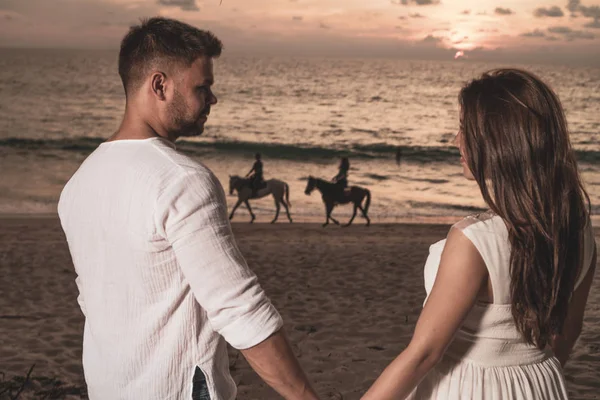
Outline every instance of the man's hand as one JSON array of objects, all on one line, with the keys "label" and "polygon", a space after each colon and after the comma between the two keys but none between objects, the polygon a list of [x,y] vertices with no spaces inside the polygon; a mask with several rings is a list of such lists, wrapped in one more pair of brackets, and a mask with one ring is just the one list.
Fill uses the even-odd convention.
[{"label": "man's hand", "polygon": [[270,386],[287,400],[318,400],[318,396],[312,387],[293,353],[290,345],[283,331],[284,330],[280,330],[261,343],[253,347],[241,351],[244,356],[257,374]]}]

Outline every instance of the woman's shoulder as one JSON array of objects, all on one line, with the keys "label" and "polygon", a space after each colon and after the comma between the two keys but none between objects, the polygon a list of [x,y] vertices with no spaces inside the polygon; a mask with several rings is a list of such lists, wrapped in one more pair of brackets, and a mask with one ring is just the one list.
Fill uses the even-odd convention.
[{"label": "woman's shoulder", "polygon": [[467,216],[453,225],[452,229],[458,229],[464,232],[467,231],[477,231],[483,233],[505,233],[507,230],[505,223],[499,216],[489,209],[488,211],[476,214],[472,214]]},{"label": "woman's shoulder", "polygon": [[482,213],[470,215],[464,218],[452,226],[451,230],[460,230],[475,246],[479,251],[491,256],[492,254],[509,252],[510,245],[508,235],[508,230],[505,223],[500,216],[491,211],[487,211]]},{"label": "woman's shoulder", "polygon": [[452,225],[446,238],[434,243],[430,247],[430,253],[437,253],[441,254],[447,242],[451,235],[456,236],[458,230],[465,236],[478,248],[483,244],[495,242],[505,244],[508,240],[508,234],[506,226],[500,217],[491,211],[485,211],[485,212],[469,215]]}]

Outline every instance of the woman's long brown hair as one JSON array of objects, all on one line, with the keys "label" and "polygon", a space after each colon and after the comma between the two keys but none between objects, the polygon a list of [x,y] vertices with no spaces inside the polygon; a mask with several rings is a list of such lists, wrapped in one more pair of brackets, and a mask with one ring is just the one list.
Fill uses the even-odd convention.
[{"label": "woman's long brown hair", "polygon": [[558,97],[548,86],[531,73],[514,69],[499,69],[487,73],[466,85],[460,92],[462,138],[467,163],[490,209],[502,218],[507,226],[512,251],[510,261],[512,314],[518,330],[528,343],[544,349],[554,335],[561,333],[567,314],[569,301],[582,260],[583,234],[589,213],[589,198],[582,184],[569,137],[566,119]]}]

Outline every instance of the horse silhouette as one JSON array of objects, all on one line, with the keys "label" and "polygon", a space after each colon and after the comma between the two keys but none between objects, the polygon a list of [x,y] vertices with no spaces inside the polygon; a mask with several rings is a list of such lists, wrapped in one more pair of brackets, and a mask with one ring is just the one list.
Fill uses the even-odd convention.
[{"label": "horse silhouette", "polygon": [[[340,223],[330,215],[335,205],[352,203],[354,207],[352,216],[348,223],[344,225],[346,227],[352,224],[357,212],[357,208],[361,210],[363,216],[367,221],[367,226],[370,226],[370,219],[367,215],[371,199],[371,195],[368,189],[355,186],[351,186],[342,192],[337,184],[310,176],[305,190],[305,195],[310,195],[315,188],[321,192],[322,198],[326,208],[326,221],[322,227],[328,226],[330,218],[337,226]],[[366,198],[364,208],[362,205],[362,201]]]},{"label": "horse silhouette", "polygon": [[293,223],[289,210],[291,203],[289,200],[289,187],[287,183],[276,179],[272,179],[265,181],[265,187],[256,191],[252,189],[252,179],[248,179],[233,175],[235,176],[230,176],[229,183],[229,191],[232,196],[234,191],[237,191],[238,199],[231,212],[229,218],[232,219],[237,208],[244,202],[251,216],[251,224],[256,218],[249,204],[248,200],[262,198],[271,194],[275,200],[276,213],[274,218],[270,223],[275,223],[278,218],[280,210],[280,204],[284,205],[289,222]]}]

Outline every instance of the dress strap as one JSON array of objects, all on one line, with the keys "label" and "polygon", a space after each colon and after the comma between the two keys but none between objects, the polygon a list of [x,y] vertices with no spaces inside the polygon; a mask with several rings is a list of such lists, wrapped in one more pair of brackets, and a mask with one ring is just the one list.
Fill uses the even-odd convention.
[{"label": "dress strap", "polygon": [[507,229],[501,218],[492,214],[485,213],[478,216],[467,217],[453,226],[453,228],[460,229],[463,233],[473,244],[479,252],[483,259],[487,268],[492,286],[494,300],[493,304],[510,304],[510,248]]}]

